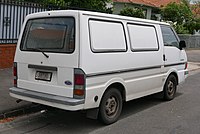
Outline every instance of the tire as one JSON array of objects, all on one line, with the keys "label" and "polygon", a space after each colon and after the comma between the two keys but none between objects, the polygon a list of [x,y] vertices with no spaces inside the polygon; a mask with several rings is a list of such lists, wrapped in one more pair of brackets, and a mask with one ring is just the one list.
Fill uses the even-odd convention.
[{"label": "tire", "polygon": [[115,88],[111,88],[107,91],[106,91],[102,98],[99,110],[99,118],[102,123],[107,124],[105,125],[111,124],[117,121],[121,113],[122,109],[122,96],[119,90]]},{"label": "tire", "polygon": [[175,76],[174,75],[170,75],[166,81],[166,84],[165,82],[163,93],[164,91],[164,100],[169,101],[173,99],[174,99],[174,98],[176,94],[177,84],[177,80]]}]

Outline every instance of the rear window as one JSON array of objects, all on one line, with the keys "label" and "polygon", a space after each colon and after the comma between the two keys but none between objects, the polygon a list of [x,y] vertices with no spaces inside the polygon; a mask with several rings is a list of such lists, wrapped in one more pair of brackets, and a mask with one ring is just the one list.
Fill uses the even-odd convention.
[{"label": "rear window", "polygon": [[25,29],[20,47],[22,51],[32,51],[41,50],[45,52],[54,52],[67,53],[71,53],[74,51],[75,47],[75,22],[74,18],[70,17],[71,18],[49,18],[33,19],[28,21],[26,26]]}]

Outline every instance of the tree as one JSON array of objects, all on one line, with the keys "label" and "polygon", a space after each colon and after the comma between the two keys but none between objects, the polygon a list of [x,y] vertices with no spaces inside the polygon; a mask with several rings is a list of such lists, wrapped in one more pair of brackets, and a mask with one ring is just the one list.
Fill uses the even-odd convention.
[{"label": "tree", "polygon": [[168,21],[177,22],[177,24],[183,24],[183,23],[191,20],[192,18],[192,12],[188,5],[183,2],[179,4],[178,4],[174,2],[175,3],[169,3],[166,7],[162,8],[161,12],[163,19],[163,20]]},{"label": "tree", "polygon": [[128,16],[133,17],[141,18],[145,18],[143,11],[141,8],[136,8],[126,7],[120,11],[120,15]]},{"label": "tree", "polygon": [[200,18],[194,18],[193,20],[186,23],[183,25],[190,31],[188,32],[192,34],[194,31],[194,30],[198,31],[196,30],[200,30]]},{"label": "tree", "polygon": [[90,10],[94,10],[104,12],[109,12],[113,11],[109,8],[107,8],[107,3],[111,2],[111,0],[22,0],[20,1],[33,2],[40,3],[44,5],[49,5],[58,6],[62,8],[64,7],[65,8],[81,8]]},{"label": "tree", "polygon": [[182,0],[182,2],[177,4],[178,3],[169,3],[165,8],[164,6],[161,10],[162,17],[164,21],[170,21],[172,22],[175,29],[177,33],[182,34],[190,33],[192,34],[195,27],[194,24],[194,20],[192,10],[190,8],[189,2],[186,0]]},{"label": "tree", "polygon": [[106,11],[107,9],[106,5],[107,5],[108,2],[110,2],[110,0],[81,0],[83,1],[77,0],[68,0],[68,5],[71,7],[85,8],[88,9],[100,11]]}]

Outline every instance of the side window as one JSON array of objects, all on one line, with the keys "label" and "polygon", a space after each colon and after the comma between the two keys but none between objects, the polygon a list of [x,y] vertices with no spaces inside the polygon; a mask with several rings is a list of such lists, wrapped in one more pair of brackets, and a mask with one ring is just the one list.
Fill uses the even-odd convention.
[{"label": "side window", "polygon": [[105,21],[95,20],[89,20],[89,30],[90,34],[91,48],[93,52],[122,52],[126,51],[127,47],[126,46],[126,42],[124,30],[123,25],[122,23]]},{"label": "side window", "polygon": [[159,48],[157,37],[156,30],[154,26],[141,25],[133,24],[128,24],[127,27],[128,25],[129,36],[131,44],[131,47],[132,51],[157,51]]},{"label": "side window", "polygon": [[161,26],[162,34],[163,38],[164,46],[171,46],[179,48],[179,44],[178,40],[175,35],[173,31],[170,27],[165,26]]}]

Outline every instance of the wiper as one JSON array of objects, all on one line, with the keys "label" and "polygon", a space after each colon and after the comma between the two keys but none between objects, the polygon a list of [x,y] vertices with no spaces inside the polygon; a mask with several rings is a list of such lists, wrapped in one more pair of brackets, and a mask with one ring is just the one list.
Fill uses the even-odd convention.
[{"label": "wiper", "polygon": [[29,48],[29,50],[32,50],[42,52],[43,55],[47,58],[49,58],[49,54],[48,56],[41,48]]}]

